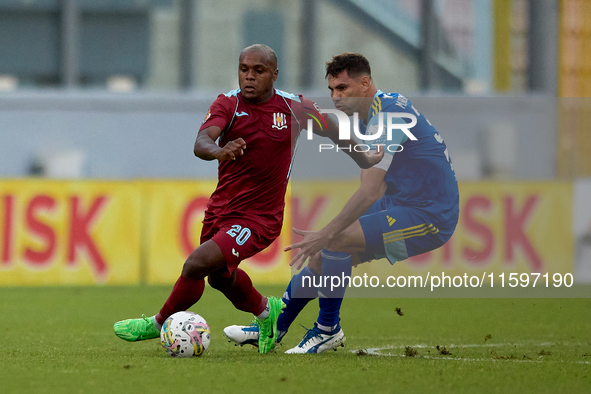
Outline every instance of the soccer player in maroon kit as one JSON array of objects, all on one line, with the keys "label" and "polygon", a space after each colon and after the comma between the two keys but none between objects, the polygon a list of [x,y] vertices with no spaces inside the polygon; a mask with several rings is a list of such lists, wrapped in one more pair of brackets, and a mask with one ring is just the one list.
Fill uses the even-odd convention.
[{"label": "soccer player in maroon kit", "polygon": [[[218,184],[209,201],[204,219],[200,245],[188,257],[170,295],[159,313],[154,316],[120,321],[114,324],[115,334],[126,341],[137,341],[159,337],[162,323],[173,313],[189,309],[202,297],[206,276],[210,285],[221,292],[240,310],[253,313],[259,329],[259,352],[266,353],[274,347],[277,319],[285,305],[279,297],[263,297],[254,287],[248,275],[238,267],[239,263],[268,247],[280,235],[283,219],[285,194],[294,153],[295,143],[310,114],[319,119],[318,107],[310,100],[274,89],[273,85],[278,75],[276,55],[271,48],[259,44],[243,49],[239,59],[239,89],[220,95],[211,106],[199,131],[194,148],[195,155],[204,160],[219,160]],[[371,154],[347,152],[363,168],[368,168],[377,163],[383,154]],[[338,144],[338,127],[327,117],[328,129],[325,134]]]}]

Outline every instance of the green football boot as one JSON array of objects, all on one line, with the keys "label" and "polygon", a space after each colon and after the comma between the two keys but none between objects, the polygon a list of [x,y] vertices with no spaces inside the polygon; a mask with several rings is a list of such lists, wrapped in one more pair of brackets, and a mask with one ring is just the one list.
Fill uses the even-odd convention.
[{"label": "green football boot", "polygon": [[273,349],[278,338],[277,327],[277,320],[282,310],[286,305],[280,298],[274,297],[268,297],[269,315],[264,319],[260,319],[256,318],[255,321],[259,328],[259,336],[258,341],[259,349],[259,353],[267,353]]},{"label": "green football boot", "polygon": [[160,337],[160,330],[157,329],[154,322],[154,317],[147,317],[142,314],[142,318],[122,320],[114,324],[114,333],[120,338],[126,341],[133,342],[156,338]]}]

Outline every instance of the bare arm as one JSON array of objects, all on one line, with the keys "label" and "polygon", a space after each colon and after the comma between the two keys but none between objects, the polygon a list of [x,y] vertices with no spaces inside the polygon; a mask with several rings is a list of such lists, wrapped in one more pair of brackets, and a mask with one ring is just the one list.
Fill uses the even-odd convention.
[{"label": "bare arm", "polygon": [[297,255],[292,258],[289,265],[295,265],[298,270],[307,258],[313,256],[330,243],[336,236],[353,223],[364,213],[384,194],[386,187],[384,180],[385,171],[378,168],[370,168],[361,172],[361,185],[345,205],[339,214],[328,224],[321,230],[317,232],[309,231],[302,231],[294,228],[294,233],[305,236],[303,241],[286,247],[283,251],[288,251],[294,249],[300,249]]},{"label": "bare arm", "polygon": [[342,231],[354,222],[370,208],[372,204],[376,202],[384,194],[386,186],[384,181],[385,171],[381,169],[373,168],[361,170],[361,183],[358,189],[348,201],[338,215],[320,231],[328,241],[332,240]]},{"label": "bare arm", "polygon": [[209,161],[216,159],[220,161],[229,160],[236,160],[236,158],[243,155],[246,148],[246,142],[241,138],[230,141],[223,147],[218,146],[215,142],[219,137],[222,131],[220,127],[216,126],[211,126],[199,131],[199,132],[194,145],[194,154],[201,159]]}]

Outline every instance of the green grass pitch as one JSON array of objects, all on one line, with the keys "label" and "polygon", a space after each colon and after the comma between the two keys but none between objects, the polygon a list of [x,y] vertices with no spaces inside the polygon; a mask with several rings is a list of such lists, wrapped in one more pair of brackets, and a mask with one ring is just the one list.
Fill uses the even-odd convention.
[{"label": "green grass pitch", "polygon": [[[223,326],[234,324],[249,324],[251,316],[237,310],[219,293],[208,287],[202,300],[191,309],[206,318],[212,330],[212,343],[202,358],[174,359],[167,356],[157,340],[129,343],[119,340],[111,330],[116,320],[156,313],[170,291],[170,287],[154,286],[128,287],[0,288],[0,393],[6,393],[268,393],[436,393],[440,392],[477,393],[591,393],[591,299],[345,299],[342,313],[342,325],[347,337],[346,347],[320,355],[286,355],[282,352],[296,344],[305,332],[298,323],[311,327],[318,311],[318,301],[313,301],[298,318],[277,351],[262,356],[252,347],[236,347],[226,341],[222,333]],[[264,294],[281,295],[284,287],[259,287]]]}]

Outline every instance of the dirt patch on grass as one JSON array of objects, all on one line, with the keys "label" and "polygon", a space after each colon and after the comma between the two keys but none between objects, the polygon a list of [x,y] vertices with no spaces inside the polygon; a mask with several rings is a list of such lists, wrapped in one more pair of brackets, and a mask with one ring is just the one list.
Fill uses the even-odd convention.
[{"label": "dirt patch on grass", "polygon": [[452,355],[452,353],[448,350],[447,350],[445,346],[441,347],[438,345],[437,344],[436,348],[439,353],[439,354],[444,355]]},{"label": "dirt patch on grass", "polygon": [[405,354],[404,352],[405,357],[414,357],[418,356],[418,351],[412,347],[408,346],[406,346],[405,349]]}]

